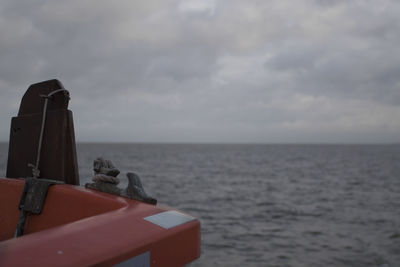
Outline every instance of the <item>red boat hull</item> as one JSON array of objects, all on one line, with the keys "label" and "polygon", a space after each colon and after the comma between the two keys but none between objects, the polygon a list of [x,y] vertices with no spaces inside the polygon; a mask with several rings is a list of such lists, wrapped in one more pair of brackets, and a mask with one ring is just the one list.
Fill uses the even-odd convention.
[{"label": "red boat hull", "polygon": [[[124,262],[128,263],[139,262],[145,266],[182,266],[192,261],[200,256],[200,222],[191,216],[160,205],[156,206],[121,197],[70,185],[55,185],[50,187],[41,215],[29,215],[25,227],[25,235],[18,238],[13,238],[19,215],[18,205],[24,184],[24,179],[14,179],[0,178],[0,266],[109,266]],[[157,220],[170,220],[172,216],[183,217],[183,221],[174,222],[174,218],[168,227],[153,222],[150,218],[157,217]]]}]

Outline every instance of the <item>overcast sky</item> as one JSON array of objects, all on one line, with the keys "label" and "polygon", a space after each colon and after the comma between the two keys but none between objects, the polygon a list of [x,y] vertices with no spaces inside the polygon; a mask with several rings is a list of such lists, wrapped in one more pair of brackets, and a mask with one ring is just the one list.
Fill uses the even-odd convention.
[{"label": "overcast sky", "polygon": [[251,143],[371,143],[400,142],[400,1],[380,0],[279,0],[275,1],[213,0],[106,1],[0,0],[0,141],[8,141],[11,116],[17,115],[21,97],[31,83],[58,78],[71,93],[70,109],[74,112],[75,134],[78,141],[147,142],[228,142]]}]

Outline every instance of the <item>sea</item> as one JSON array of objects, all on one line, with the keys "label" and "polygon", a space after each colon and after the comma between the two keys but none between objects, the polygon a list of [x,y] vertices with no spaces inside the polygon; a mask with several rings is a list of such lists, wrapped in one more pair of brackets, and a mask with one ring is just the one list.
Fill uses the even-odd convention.
[{"label": "sea", "polygon": [[[120,172],[121,186],[126,187],[125,173],[131,170],[140,176],[146,192],[160,203],[185,211],[200,219],[202,237],[201,257],[188,266],[369,266],[392,267],[400,266],[400,145],[304,145],[288,144],[284,145],[234,144],[136,144],[78,143],[77,150],[81,184],[89,182],[93,174],[93,160],[100,156],[112,160]],[[8,144],[4,143],[0,145],[0,176],[5,176]]]}]

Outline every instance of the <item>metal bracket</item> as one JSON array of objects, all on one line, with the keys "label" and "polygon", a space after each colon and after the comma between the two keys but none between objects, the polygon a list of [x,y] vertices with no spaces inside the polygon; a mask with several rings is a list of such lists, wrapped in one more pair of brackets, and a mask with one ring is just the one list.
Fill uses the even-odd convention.
[{"label": "metal bracket", "polygon": [[146,203],[150,204],[155,205],[157,204],[157,200],[147,195],[140,181],[140,177],[133,173],[127,173],[128,182],[128,186],[124,189],[119,188],[116,184],[114,184],[102,181],[97,181],[93,183],[86,183],[85,186],[87,188],[92,189],[106,193],[112,194],[140,201]]},{"label": "metal bracket", "polygon": [[25,224],[26,219],[27,215],[32,214],[41,214],[47,194],[48,190],[51,185],[58,184],[62,184],[62,182],[48,179],[38,179],[34,177],[29,177],[25,179],[25,183],[21,198],[18,207],[21,212],[18,222],[14,237],[18,237],[23,235]]},{"label": "metal bracket", "polygon": [[95,176],[91,180],[95,183],[86,183],[85,187],[99,191],[124,197],[155,205],[157,204],[157,200],[147,195],[141,183],[139,176],[134,173],[130,172],[127,173],[128,185],[125,189],[122,189],[117,186],[120,180],[116,177],[120,172],[114,165],[110,160],[106,160],[100,157],[94,161],[93,168]]}]

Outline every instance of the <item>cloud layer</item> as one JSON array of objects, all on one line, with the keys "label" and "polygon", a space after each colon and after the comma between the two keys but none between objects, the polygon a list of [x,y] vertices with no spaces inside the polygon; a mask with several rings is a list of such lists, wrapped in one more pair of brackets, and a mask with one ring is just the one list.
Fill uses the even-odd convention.
[{"label": "cloud layer", "polygon": [[0,140],[8,141],[10,116],[17,114],[20,99],[29,84],[53,78],[59,78],[72,95],[70,106],[74,113],[77,141],[174,142],[363,142],[400,142],[400,27],[400,2],[385,0],[379,2],[370,0],[338,1],[311,0],[291,1],[188,0],[138,1],[52,1],[48,0],[26,1],[0,0],[0,103],[2,110],[0,117]]}]

